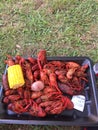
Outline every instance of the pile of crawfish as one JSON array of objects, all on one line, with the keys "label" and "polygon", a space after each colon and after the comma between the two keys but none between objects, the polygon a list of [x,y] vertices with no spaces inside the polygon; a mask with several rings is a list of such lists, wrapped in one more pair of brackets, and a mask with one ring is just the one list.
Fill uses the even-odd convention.
[{"label": "pile of crawfish", "polygon": [[[10,89],[9,86],[7,77],[7,73],[2,75],[2,81],[4,90],[4,94],[3,103],[7,104],[8,110],[10,110],[18,114],[26,113],[26,112],[33,116],[42,117],[43,117],[49,114],[59,114],[65,110],[66,109],[73,109],[74,106],[72,102],[70,97],[73,95],[80,94],[83,90],[86,82],[88,82],[87,77],[86,71],[88,67],[88,65],[79,65],[78,63],[70,61],[69,62],[63,61],[53,61],[55,60],[48,61],[46,55],[46,50],[42,50],[38,53],[37,58],[29,57],[26,59],[19,55],[16,55],[14,59],[13,58],[13,57],[8,55],[6,61],[5,59],[5,63],[9,66],[16,64],[20,64],[22,69],[25,82],[24,86],[20,87],[16,89]],[[42,84],[37,84],[40,82]]]}]

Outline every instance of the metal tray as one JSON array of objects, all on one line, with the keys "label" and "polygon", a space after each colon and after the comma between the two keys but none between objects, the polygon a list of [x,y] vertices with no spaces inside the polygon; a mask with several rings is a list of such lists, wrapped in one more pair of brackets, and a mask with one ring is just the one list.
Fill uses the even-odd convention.
[{"label": "metal tray", "polygon": [[93,63],[90,58],[86,57],[47,57],[47,59],[51,61],[52,60],[69,61],[73,61],[80,64],[80,65],[87,64],[89,65],[89,68],[87,70],[88,78],[88,82],[85,87],[84,92],[85,98],[86,96],[86,101],[84,109],[84,111],[82,112],[79,111],[74,109],[72,110],[66,110],[60,114],[58,115],[49,115],[45,117],[42,118],[36,117],[31,116],[27,114],[21,114],[21,115],[13,113],[12,111],[7,110],[4,104],[2,103],[3,91],[2,85],[1,84],[0,91],[0,123],[9,124],[26,124],[31,125],[29,124],[36,125],[55,125],[72,126],[88,126],[97,125],[98,123],[98,103],[97,94],[96,79],[93,70]]}]

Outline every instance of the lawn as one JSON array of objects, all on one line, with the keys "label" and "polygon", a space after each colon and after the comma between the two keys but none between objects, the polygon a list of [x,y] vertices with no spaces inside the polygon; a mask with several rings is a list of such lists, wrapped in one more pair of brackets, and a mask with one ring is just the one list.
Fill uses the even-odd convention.
[{"label": "lawn", "polygon": [[[5,67],[4,61],[6,58],[6,54],[10,54],[14,57],[17,53],[23,56],[36,56],[38,52],[40,49],[44,49],[47,51],[47,55],[50,56],[86,56],[90,57],[93,61],[94,63],[98,62],[98,0],[0,0],[0,83],[1,81],[1,77]],[[0,125],[0,130],[8,129],[20,130],[24,129],[25,130],[32,130],[30,129],[39,130],[37,129],[48,130],[50,129],[55,130],[64,129],[73,130],[77,130],[81,128],[77,127],[71,127],[41,126],[9,125]]]}]

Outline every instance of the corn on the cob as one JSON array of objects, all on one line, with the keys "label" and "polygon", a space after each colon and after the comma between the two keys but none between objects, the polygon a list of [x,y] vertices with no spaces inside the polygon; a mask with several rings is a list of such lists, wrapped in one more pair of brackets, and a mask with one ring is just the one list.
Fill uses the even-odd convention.
[{"label": "corn on the cob", "polygon": [[20,65],[14,65],[9,67],[8,68],[8,78],[9,86],[11,89],[15,89],[24,85],[25,81],[24,80],[23,73]]}]

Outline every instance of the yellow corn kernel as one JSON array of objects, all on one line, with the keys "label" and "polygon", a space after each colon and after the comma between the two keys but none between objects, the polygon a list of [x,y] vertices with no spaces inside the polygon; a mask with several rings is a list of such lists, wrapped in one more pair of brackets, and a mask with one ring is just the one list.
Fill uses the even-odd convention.
[{"label": "yellow corn kernel", "polygon": [[24,80],[22,69],[20,65],[14,65],[9,67],[8,68],[8,78],[9,86],[11,89],[15,89],[24,85],[25,81]]}]

